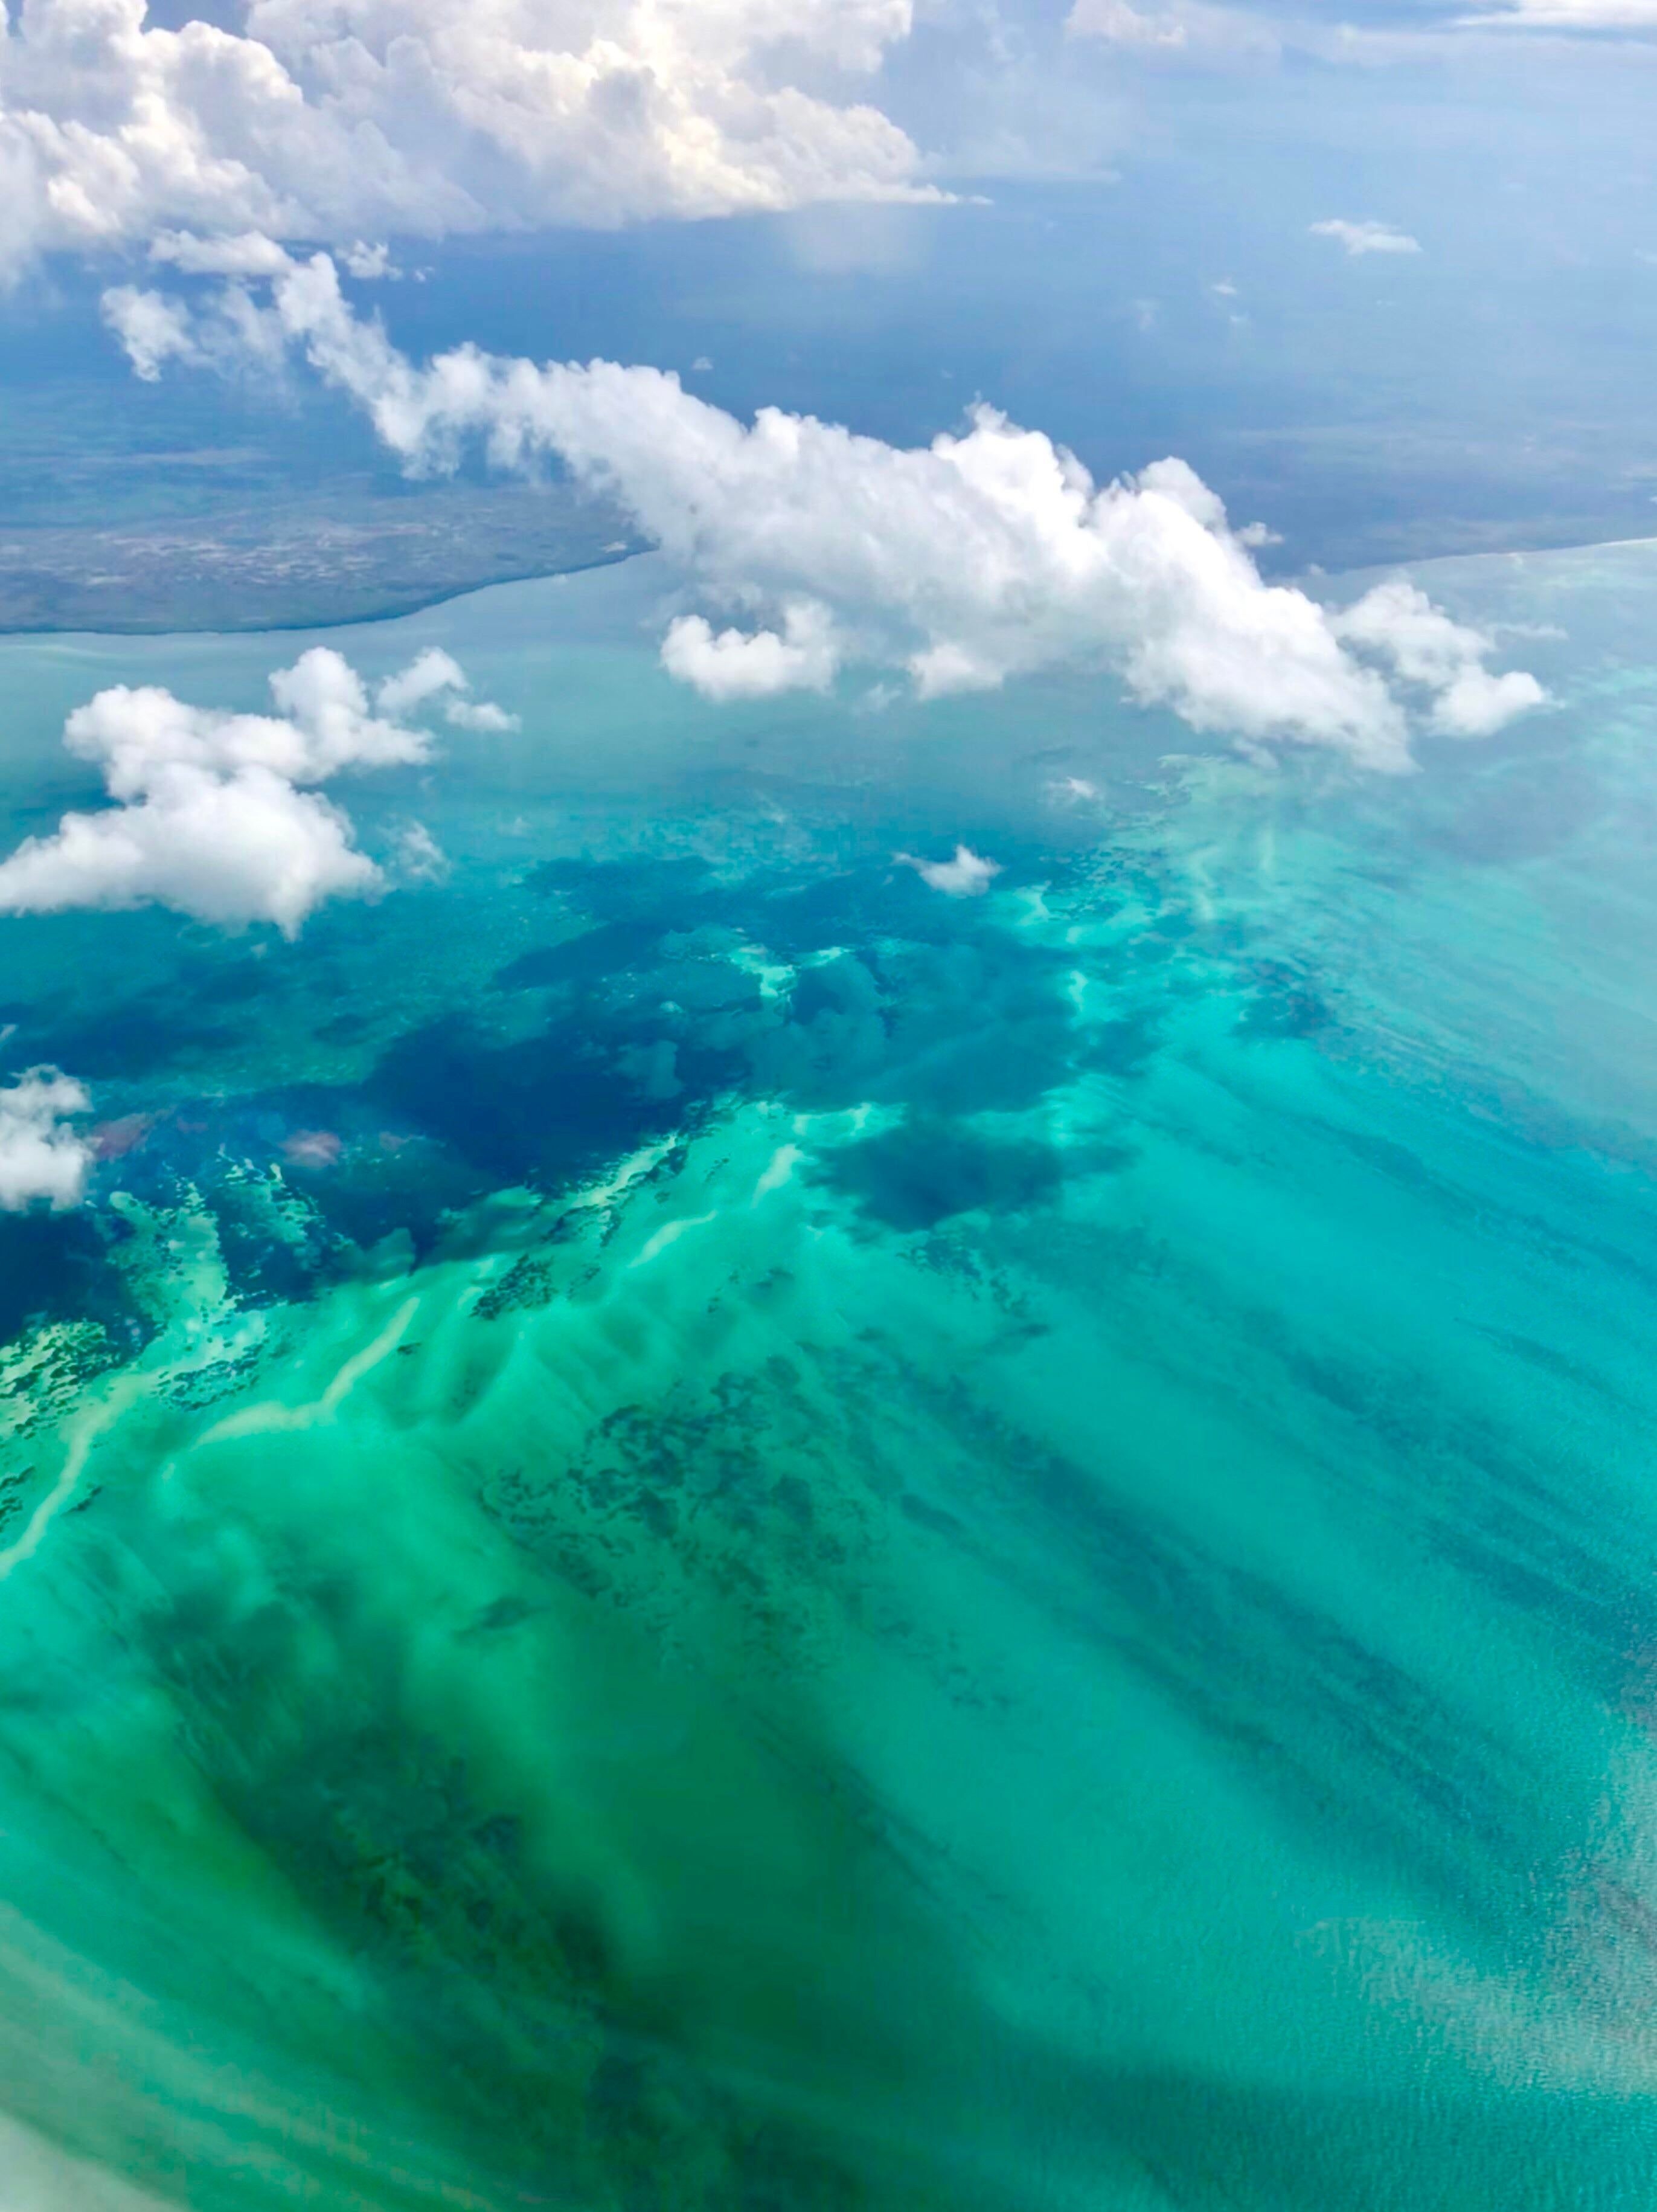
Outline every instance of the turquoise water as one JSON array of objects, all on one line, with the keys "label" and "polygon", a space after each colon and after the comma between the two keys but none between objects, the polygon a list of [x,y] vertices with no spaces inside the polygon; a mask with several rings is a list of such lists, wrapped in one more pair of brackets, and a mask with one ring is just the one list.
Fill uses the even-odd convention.
[{"label": "turquoise water", "polygon": [[[762,2208],[1518,2212],[1649,2203],[1657,1981],[1656,1087],[1657,669],[1648,620],[1657,547],[1442,565],[1431,586],[1460,616],[1518,627],[1557,705],[1492,743],[1429,747],[1416,777],[1366,781],[1317,758],[1247,765],[1077,678],[925,709],[856,699],[713,709],[673,690],[651,659],[652,563],[496,592],[336,640],[370,673],[441,641],[523,731],[447,740],[440,763],[340,788],[371,846],[417,816],[450,856],[447,878],[317,915],[296,945],[221,936],[161,913],[6,921],[7,1066],[55,1060],[92,1087],[109,1152],[82,1213],[0,1219],[0,2132],[26,2206]],[[57,744],[63,713],[109,680],[161,680],[201,703],[252,705],[297,639],[3,641],[8,841],[94,795]],[[965,840],[1003,866],[988,897],[948,900],[891,858]]]}]

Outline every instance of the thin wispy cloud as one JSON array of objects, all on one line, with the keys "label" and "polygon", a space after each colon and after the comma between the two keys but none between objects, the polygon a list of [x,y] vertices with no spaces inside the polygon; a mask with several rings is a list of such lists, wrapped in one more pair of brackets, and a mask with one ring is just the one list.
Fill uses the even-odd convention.
[{"label": "thin wispy cloud", "polygon": [[1094,38],[1115,46],[1139,49],[1178,48],[1186,45],[1189,35],[1187,25],[1178,15],[1168,13],[1149,13],[1132,6],[1127,0],[1077,0],[1065,24],[1071,36]]},{"label": "thin wispy cloud", "polygon": [[1535,28],[1553,32],[1616,32],[1657,34],[1657,0],[1508,0],[1510,3],[1462,16],[1461,22],[1477,27]]},{"label": "thin wispy cloud", "polygon": [[1341,246],[1349,257],[1360,258],[1373,254],[1393,255],[1414,255],[1423,251],[1418,240],[1390,224],[1372,219],[1355,222],[1341,218],[1331,218],[1315,222],[1309,226],[1310,235],[1331,239]]}]

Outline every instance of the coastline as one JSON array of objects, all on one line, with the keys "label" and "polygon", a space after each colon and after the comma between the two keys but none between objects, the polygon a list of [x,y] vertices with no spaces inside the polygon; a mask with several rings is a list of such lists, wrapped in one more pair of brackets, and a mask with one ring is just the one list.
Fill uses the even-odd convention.
[{"label": "coastline", "polygon": [[208,624],[160,621],[102,623],[21,624],[0,620],[0,640],[94,637],[102,639],[237,638],[351,629],[405,619],[504,586],[548,580],[623,565],[656,549],[644,543],[560,565],[537,565],[483,576],[364,610],[333,611],[275,621],[264,617]]},{"label": "coastline", "polygon": [[362,489],[322,495],[282,490],[211,503],[198,511],[119,525],[71,518],[55,526],[0,519],[0,635],[230,635],[331,629],[403,617],[489,586],[580,572],[645,550],[640,534],[619,512],[559,483],[527,485],[450,485],[410,493]]}]

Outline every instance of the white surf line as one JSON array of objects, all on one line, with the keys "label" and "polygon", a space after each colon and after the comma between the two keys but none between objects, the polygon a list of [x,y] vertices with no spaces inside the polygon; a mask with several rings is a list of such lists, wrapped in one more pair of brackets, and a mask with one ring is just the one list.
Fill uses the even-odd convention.
[{"label": "white surf line", "polygon": [[152,1386],[151,1376],[125,1376],[114,1383],[100,1403],[87,1409],[73,1424],[63,1468],[52,1490],[37,1505],[22,1534],[0,1553],[0,1583],[9,1578],[15,1568],[35,1556],[52,1523],[73,1498],[95,1440],[118,1420],[133,1401]]},{"label": "white surf line", "polygon": [[407,1299],[377,1337],[343,1364],[319,1399],[294,1407],[272,1400],[244,1409],[221,1420],[196,1440],[199,1446],[256,1434],[307,1429],[331,1417],[351,1390],[370,1371],[393,1353],[422,1302],[417,1295]]}]

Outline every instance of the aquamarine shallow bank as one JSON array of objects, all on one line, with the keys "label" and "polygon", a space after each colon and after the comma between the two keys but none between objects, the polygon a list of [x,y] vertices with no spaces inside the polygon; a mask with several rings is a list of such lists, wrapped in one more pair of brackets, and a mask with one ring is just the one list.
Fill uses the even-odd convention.
[{"label": "aquamarine shallow bank", "polygon": [[[926,708],[863,696],[713,709],[667,683],[645,622],[672,583],[651,562],[495,592],[331,640],[373,674],[438,641],[524,725],[340,793],[376,850],[417,818],[448,856],[446,877],[316,916],[292,946],[146,912],[4,921],[7,1066],[55,1061],[88,1083],[107,1137],[87,1210],[0,1224],[0,2097],[17,2170],[44,2206],[762,2208],[1508,2212],[1639,2206],[1649,2194],[1657,1936],[1657,1521],[1651,1441],[1657,1313],[1657,761],[1650,544],[1435,567],[1434,596],[1524,653],[1553,703],[1494,741],[1425,743],[1415,776],[1365,779],[1318,753],[1257,764],[1071,678]],[[58,742],[65,712],[106,682],[161,682],[202,704],[252,705],[302,639],[0,641],[8,843],[97,793]],[[893,859],[966,842],[1001,864],[987,896],[947,899]]]}]

